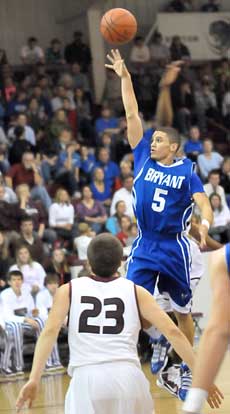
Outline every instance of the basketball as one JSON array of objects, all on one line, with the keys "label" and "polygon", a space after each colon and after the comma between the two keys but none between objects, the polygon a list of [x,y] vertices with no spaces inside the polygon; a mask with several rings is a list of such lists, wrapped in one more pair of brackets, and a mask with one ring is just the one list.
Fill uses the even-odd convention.
[{"label": "basketball", "polygon": [[107,42],[113,45],[121,45],[126,43],[132,40],[136,34],[137,30],[137,23],[136,19],[132,13],[125,9],[121,8],[115,8],[111,9],[104,14],[101,20],[100,26],[100,30],[102,35]]}]

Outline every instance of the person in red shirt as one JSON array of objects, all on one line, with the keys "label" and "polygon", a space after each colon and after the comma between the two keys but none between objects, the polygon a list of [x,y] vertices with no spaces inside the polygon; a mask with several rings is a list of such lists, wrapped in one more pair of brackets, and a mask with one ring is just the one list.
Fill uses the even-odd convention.
[{"label": "person in red shirt", "polygon": [[120,224],[121,230],[116,236],[121,242],[123,246],[126,246],[126,243],[130,235],[130,230],[132,222],[130,217],[126,215],[123,215],[120,220]]}]

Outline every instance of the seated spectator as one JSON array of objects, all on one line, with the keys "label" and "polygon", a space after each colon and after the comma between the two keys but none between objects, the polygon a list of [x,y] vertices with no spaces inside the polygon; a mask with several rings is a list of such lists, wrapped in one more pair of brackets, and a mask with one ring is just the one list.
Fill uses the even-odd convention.
[{"label": "seated spectator", "polygon": [[74,209],[69,196],[68,192],[64,189],[58,189],[55,196],[55,202],[51,204],[49,211],[49,226],[56,231],[58,237],[65,240],[72,240],[73,235],[74,215]]},{"label": "seated spectator", "polygon": [[125,156],[131,154],[130,143],[129,145],[127,134],[127,124],[126,120],[122,119],[120,122],[119,127],[119,131],[117,135],[114,143],[115,145],[115,158],[118,163],[123,160]]},{"label": "seated spectator", "polygon": [[198,155],[197,161],[199,169],[200,174],[203,181],[207,180],[208,176],[208,175],[211,170],[220,169],[223,161],[223,157],[217,152],[213,151],[213,143],[211,139],[207,138],[203,141],[203,154]]},{"label": "seated spectator", "polygon": [[59,278],[59,285],[61,285],[65,283],[69,283],[70,279],[71,281],[71,277],[70,268],[64,250],[60,248],[54,248],[51,259],[47,264],[45,267],[47,274],[57,274]]},{"label": "seated spectator", "polygon": [[183,135],[188,135],[189,131],[195,111],[195,101],[194,94],[192,89],[192,85],[186,80],[182,80],[177,86],[176,83],[173,89],[172,87],[172,94],[173,108],[175,115],[174,117],[176,126]]},{"label": "seated spectator", "polygon": [[81,136],[81,142],[85,145],[94,146],[96,141],[96,132],[94,127],[92,124],[92,117],[91,104],[88,95],[80,88],[76,88],[74,94],[74,101],[76,109],[77,114],[78,130]]},{"label": "seated spectator", "polygon": [[120,228],[121,228],[120,232],[116,234],[116,236],[121,242],[124,247],[126,246],[126,243],[129,237],[130,233],[131,224],[131,220],[129,216],[125,215],[123,215],[120,220]]},{"label": "seated spectator", "polygon": [[18,202],[16,194],[11,187],[6,186],[6,184],[3,176],[0,172],[0,200],[5,201],[10,204]]},{"label": "seated spectator", "polygon": [[130,59],[129,57],[131,63],[138,64],[148,63],[150,60],[150,52],[149,47],[145,44],[144,39],[142,36],[138,36],[134,39],[134,43],[131,49],[130,55]]},{"label": "seated spectator", "polygon": [[4,79],[4,94],[7,102],[11,101],[16,94],[17,90],[16,86],[12,77],[9,76]]},{"label": "seated spectator", "polygon": [[107,69],[106,74],[106,80],[104,93],[103,98],[103,104],[107,106],[118,116],[123,112],[123,106],[121,94],[120,80],[119,78],[113,70]]},{"label": "seated spectator", "polygon": [[91,190],[89,186],[84,186],[82,189],[82,198],[81,202],[80,202],[75,205],[75,210],[77,221],[83,221],[88,224],[89,224],[92,229],[97,234],[101,232],[107,219],[106,211],[103,205],[98,201],[93,199]]},{"label": "seated spectator", "polygon": [[213,212],[214,217],[213,222],[209,230],[209,234],[216,240],[223,244],[229,243],[230,239],[230,211],[226,204],[222,205],[221,201],[221,197],[218,194],[212,193],[209,198]]},{"label": "seated spectator", "polygon": [[0,232],[0,292],[6,288],[8,287],[8,283],[7,276],[10,266],[12,265],[13,261],[12,257],[10,256],[9,247],[9,242],[5,233],[1,231]]},{"label": "seated spectator", "polygon": [[94,199],[99,201],[103,203],[105,207],[109,207],[111,204],[111,195],[112,195],[111,191],[111,187],[108,182],[105,181],[104,169],[98,167],[94,169],[93,174],[93,179],[91,185],[90,183],[90,187]]},{"label": "seated spectator", "polygon": [[0,142],[0,173],[4,175],[5,175],[8,170],[10,167],[9,160],[8,162],[7,145],[5,144],[1,144]]},{"label": "seated spectator", "polygon": [[125,178],[129,176],[133,176],[132,164],[131,161],[125,160],[120,162],[120,176],[116,178],[115,183],[114,189],[115,191],[118,190],[123,187],[123,182]]},{"label": "seated spectator", "polygon": [[36,134],[41,128],[45,128],[47,127],[48,119],[48,115],[46,114],[45,107],[41,105],[40,104],[38,100],[34,97],[32,97],[29,103],[27,114],[28,118],[28,121],[30,125],[35,132]]},{"label": "seated spectator", "polygon": [[38,293],[36,297],[36,308],[39,312],[39,316],[45,321],[48,317],[49,312],[52,307],[53,303],[53,300],[59,286],[59,278],[57,274],[55,273],[48,273],[44,280],[44,284],[45,288],[38,292]]},{"label": "seated spectator", "polygon": [[[0,198],[0,231],[4,231],[10,233],[12,233],[13,237],[14,238],[18,238],[18,234],[17,232],[19,231],[21,218],[25,216],[25,213],[23,209],[21,209],[17,202],[15,203],[9,203],[3,199]],[[0,194],[2,193],[4,196],[4,187],[0,185]]]},{"label": "seated spectator", "polygon": [[67,92],[65,88],[61,85],[58,85],[54,90],[54,96],[51,100],[51,105],[53,114],[54,112],[55,114],[58,110],[63,108],[63,99],[67,97]]},{"label": "seated spectator", "polygon": [[79,144],[73,141],[67,146],[66,150],[61,151],[58,158],[57,164],[57,168],[58,172],[55,180],[61,187],[61,185],[66,188],[68,192],[72,195],[78,190],[79,186],[79,171],[81,163],[81,159],[79,153],[77,152],[79,148]]},{"label": "seated spectator", "polygon": [[43,159],[42,159],[40,167],[41,171],[41,175],[45,184],[49,186],[53,183],[58,173],[58,163],[57,165],[58,160],[58,156],[57,153],[59,152],[48,148],[43,154]]},{"label": "seated spectator", "polygon": [[223,163],[221,168],[220,177],[220,185],[224,188],[228,204],[229,206],[230,204],[230,157],[228,156],[224,158]]},{"label": "seated spectator", "polygon": [[216,0],[208,0],[208,2],[204,4],[201,8],[201,11],[204,12],[209,12],[207,13],[214,12],[219,12],[220,10],[220,5],[218,3],[220,2]]},{"label": "seated spectator", "polygon": [[125,215],[126,209],[126,205],[124,201],[120,200],[121,201],[117,201],[115,205],[115,213],[107,219],[105,226],[108,231],[114,235],[115,235],[121,231],[120,223],[121,219],[121,217]]},{"label": "seated spectator", "polygon": [[46,189],[43,185],[41,176],[35,161],[34,154],[30,152],[25,152],[22,157],[22,162],[18,164],[13,165],[8,171],[6,177],[6,184],[11,188],[15,189],[18,185],[22,184],[26,184],[30,187],[31,191],[31,198],[36,199],[40,199],[44,207],[48,210],[51,204],[51,200],[49,195]]},{"label": "seated spectator", "polygon": [[71,68],[71,72],[73,79],[73,83],[74,89],[80,89],[84,92],[89,92],[90,90],[89,80],[87,75],[84,73],[82,73],[80,64],[77,62],[76,62],[72,64]]},{"label": "seated spectator", "polygon": [[[17,343],[18,347],[17,352],[18,353],[17,358],[20,362],[20,365],[15,367],[17,372],[24,375],[23,371],[24,363],[23,359],[24,341],[24,336],[29,330],[31,338],[31,332],[37,339],[44,326],[44,321],[40,316],[38,311],[35,307],[34,301],[32,296],[28,291],[24,291],[23,286],[23,276],[22,272],[18,270],[13,270],[9,275],[10,287],[4,291],[1,295],[3,314],[5,322],[14,322],[11,327],[14,335],[17,335]],[[57,368],[57,369],[62,368],[60,361],[57,344],[56,343],[46,363],[46,370]]]},{"label": "seated spectator", "polygon": [[7,104],[6,109],[6,116],[10,118],[14,116],[18,116],[18,115],[26,112],[28,108],[28,104],[27,93],[23,90],[18,90],[17,92]]},{"label": "seated spectator", "polygon": [[37,38],[33,37],[29,37],[26,45],[22,47],[20,55],[23,64],[27,64],[32,65],[40,63],[44,63],[44,52],[42,48],[38,45],[38,41]]},{"label": "seated spectator", "polygon": [[223,206],[226,204],[226,196],[224,188],[220,185],[220,171],[218,170],[211,170],[208,175],[208,183],[204,185],[204,190],[208,197],[210,197],[210,195],[214,193],[219,195],[221,199],[221,202]]},{"label": "seated spectator", "polygon": [[87,72],[92,60],[91,55],[90,49],[87,44],[84,43],[82,39],[83,35],[81,31],[75,31],[73,35],[73,42],[65,47],[64,55],[67,63],[70,64],[77,62],[81,65],[83,72]]},{"label": "seated spectator", "polygon": [[87,259],[87,249],[89,244],[93,237],[92,236],[92,232],[88,224],[86,223],[79,223],[78,227],[79,235],[79,236],[74,239],[74,245],[77,251],[79,260],[86,261]]},{"label": "seated spectator", "polygon": [[25,128],[21,126],[16,126],[14,129],[14,141],[12,145],[9,149],[9,153],[8,158],[11,165],[21,163],[23,153],[32,151],[33,147],[33,145],[25,139]]},{"label": "seated spectator", "polygon": [[101,113],[101,117],[97,118],[95,124],[96,131],[99,136],[100,136],[104,133],[102,132],[107,132],[113,134],[117,134],[115,133],[119,132],[119,123],[117,118],[112,116],[112,112],[111,112],[110,108],[102,108]]},{"label": "seated spectator", "polygon": [[68,122],[71,129],[73,133],[74,138],[76,138],[78,134],[78,122],[76,108],[71,105],[71,101],[69,97],[67,97],[63,99],[63,109],[65,110]]},{"label": "seated spectator", "polygon": [[45,95],[44,97],[44,92],[41,87],[37,84],[36,84],[33,89],[32,92],[32,97],[36,99],[39,105],[39,112],[40,114],[44,114],[50,119],[52,115],[52,109],[50,101]]},{"label": "seated spectator", "polygon": [[134,218],[133,205],[132,195],[133,177],[134,176],[130,175],[123,178],[123,187],[116,191],[113,196],[110,210],[110,214],[111,216],[115,214],[115,206],[117,202],[121,200],[125,202],[126,208],[125,214],[129,216],[132,220]]},{"label": "seated spectator", "polygon": [[64,62],[63,54],[61,48],[61,41],[57,38],[55,38],[51,40],[50,46],[46,51],[46,62],[48,65],[52,64],[54,65],[63,64]]},{"label": "seated spectator", "polygon": [[171,45],[170,46],[170,50],[171,60],[173,61],[186,59],[190,59],[190,52],[186,45],[182,43],[180,37],[178,36],[174,36],[172,39]]},{"label": "seated spectator", "polygon": [[158,32],[155,32],[152,42],[150,46],[150,52],[151,60],[154,62],[162,61],[168,62],[170,57],[170,54],[169,49],[163,42],[162,34]]},{"label": "seated spectator", "polygon": [[19,113],[17,116],[16,123],[16,125],[8,130],[8,138],[12,141],[14,141],[16,137],[15,136],[15,127],[17,127],[18,126],[20,126],[22,128],[24,128],[24,136],[25,140],[29,142],[32,146],[35,146],[36,142],[35,132],[34,131],[27,123],[27,115],[23,113]]},{"label": "seated spectator", "polygon": [[198,127],[196,126],[192,126],[190,129],[189,138],[185,143],[184,148],[184,152],[188,158],[195,162],[197,159],[198,155],[202,153],[203,151],[203,145],[200,139],[200,131]]},{"label": "seated spectator", "polygon": [[[64,130],[62,129],[66,129],[70,128],[70,126],[66,113],[64,109],[61,108],[56,111],[52,120],[51,119],[50,128],[50,132],[54,138],[56,138],[60,136],[60,133]],[[62,102],[62,106],[63,108],[63,104]]]},{"label": "seated spectator", "polygon": [[11,272],[16,270],[22,272],[23,276],[23,286],[27,291],[36,296],[39,290],[43,289],[45,275],[45,271],[41,264],[33,260],[30,253],[29,249],[26,245],[22,245],[16,249],[16,263],[10,267],[9,271]]},{"label": "seated spectator", "polygon": [[114,153],[115,148],[115,144],[112,139],[111,134],[104,132],[100,138],[100,145],[105,148],[109,151],[109,155],[112,160],[115,160],[116,158]]},{"label": "seated spectator", "polygon": [[110,160],[109,152],[108,149],[104,148],[105,147],[100,147],[98,150],[98,154],[97,161],[94,167],[98,167],[103,169],[105,178],[105,182],[111,189],[114,185],[116,179],[120,174],[120,170],[118,165],[114,162]]},{"label": "seated spectator", "polygon": [[201,83],[201,87],[200,88],[196,90],[195,95],[196,107],[198,124],[200,128],[203,132],[206,132],[207,128],[207,117],[213,118],[214,119],[219,120],[219,112],[217,107],[217,103],[216,96],[212,88],[212,85],[209,79],[205,78],[203,78]]},{"label": "seated spectator", "polygon": [[166,11],[171,12],[176,12],[176,13],[192,11],[193,10],[193,6],[191,1],[187,0],[172,0],[166,8]]},{"label": "seated spectator", "polygon": [[[80,172],[81,170],[80,179],[83,184],[90,182],[91,174],[94,169],[96,161],[94,154],[92,154],[89,150],[87,146],[83,145],[81,145],[80,151],[81,159]],[[82,173],[84,174],[84,178],[82,177]]]},{"label": "seated spectator", "polygon": [[21,218],[20,231],[19,238],[16,242],[15,249],[16,251],[18,247],[22,245],[26,246],[29,250],[32,260],[37,261],[35,262],[43,263],[44,259],[44,247],[42,241],[34,231],[33,221],[32,220],[29,216],[27,218],[26,216]]}]

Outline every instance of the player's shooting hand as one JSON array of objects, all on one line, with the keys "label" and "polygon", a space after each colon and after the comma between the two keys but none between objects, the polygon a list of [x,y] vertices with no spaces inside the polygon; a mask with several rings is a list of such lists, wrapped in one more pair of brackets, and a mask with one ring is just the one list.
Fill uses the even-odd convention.
[{"label": "player's shooting hand", "polygon": [[200,241],[200,245],[201,249],[205,248],[206,246],[206,240],[208,233],[208,229],[206,225],[200,224],[199,227]]},{"label": "player's shooting hand", "polygon": [[122,78],[123,77],[125,77],[129,75],[129,73],[123,60],[118,49],[114,50],[115,49],[112,49],[110,54],[107,54],[107,59],[112,63],[110,64],[105,64],[105,67],[110,69],[114,70],[117,75]]},{"label": "player's shooting hand", "polygon": [[212,385],[211,389],[210,389],[207,401],[210,407],[214,409],[215,408],[219,408],[221,405],[224,398],[223,394],[222,393],[216,385]]},{"label": "player's shooting hand", "polygon": [[179,60],[180,61],[175,61],[166,66],[166,70],[160,82],[160,86],[163,87],[168,87],[175,82],[181,70],[181,66],[183,63],[183,61]]},{"label": "player's shooting hand", "polygon": [[38,383],[33,380],[29,380],[23,387],[20,392],[16,401],[16,411],[17,413],[22,409],[27,402],[28,408],[31,408],[32,404],[36,397],[38,393],[39,386]]}]

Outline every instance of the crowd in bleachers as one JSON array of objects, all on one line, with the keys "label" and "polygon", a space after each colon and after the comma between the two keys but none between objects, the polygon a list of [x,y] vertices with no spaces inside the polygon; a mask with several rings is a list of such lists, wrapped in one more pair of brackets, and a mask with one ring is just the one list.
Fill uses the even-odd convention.
[{"label": "crowd in bleachers", "polygon": [[[47,280],[45,275],[52,276],[48,281],[56,286],[68,282],[71,278],[71,268],[77,265],[82,266],[79,276],[86,275],[89,271],[86,261],[87,246],[94,235],[106,230],[117,236],[124,247],[124,256],[128,255],[133,241],[138,233],[132,207],[133,160],[127,137],[127,128],[122,105],[120,83],[115,74],[108,70],[104,96],[100,106],[95,105],[90,75],[91,54],[88,46],[83,42],[81,32],[75,32],[73,42],[63,49],[59,39],[52,40],[49,48],[44,52],[36,38],[30,37],[27,45],[21,48],[22,66],[14,68],[9,64],[5,50],[0,53],[0,84],[1,90],[0,115],[0,291],[5,292],[8,288],[8,273],[20,279],[23,274],[23,285],[33,297],[35,309],[39,308],[37,298]],[[171,88],[173,124],[181,133],[184,143],[181,152],[197,162],[199,173],[203,181],[214,212],[214,222],[210,229],[212,236],[222,243],[230,240],[230,156],[228,136],[230,121],[230,64],[225,58],[215,64],[207,63],[194,66],[188,49],[176,35],[170,48],[163,44],[161,33],[156,33],[150,46],[145,45],[141,37],[137,37],[131,50],[129,63],[146,135],[151,134],[156,125],[155,114],[159,92],[159,83],[166,64],[171,60],[184,59],[181,74]],[[35,316],[24,314],[29,321]],[[7,294],[2,293],[3,300]]]}]

